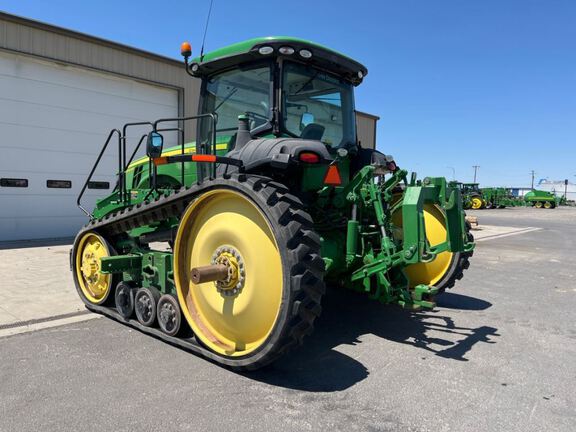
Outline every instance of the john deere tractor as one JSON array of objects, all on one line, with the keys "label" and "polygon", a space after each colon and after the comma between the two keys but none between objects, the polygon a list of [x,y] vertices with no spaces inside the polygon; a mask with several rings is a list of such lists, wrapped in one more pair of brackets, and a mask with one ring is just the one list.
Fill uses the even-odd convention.
[{"label": "john deere tractor", "polygon": [[482,209],[487,208],[488,203],[484,198],[480,189],[478,183],[461,183],[461,191],[463,198],[464,205],[466,209]]},{"label": "john deere tractor", "polygon": [[[312,331],[327,286],[351,288],[385,304],[395,304],[410,310],[435,307],[435,295],[453,286],[469,263],[474,244],[465,222],[460,192],[443,178],[418,178],[399,168],[391,156],[359,146],[356,133],[353,89],[367,76],[367,69],[356,61],[333,50],[308,41],[283,36],[247,40],[193,59],[188,43],[181,47],[187,74],[202,81],[198,116],[128,124],[111,131],[77,201],[90,220],[77,236],[71,254],[71,267],[78,294],[89,308],[236,370],[254,370],[274,360],[297,344]],[[91,212],[81,206],[82,195],[110,143],[117,142],[119,153],[117,186],[111,195],[98,201]],[[128,144],[131,129],[148,127],[138,143]],[[189,123],[196,125],[196,142],[184,142],[185,129]],[[182,137],[175,147],[164,148],[168,130]],[[135,158],[144,142],[147,155]]]}]

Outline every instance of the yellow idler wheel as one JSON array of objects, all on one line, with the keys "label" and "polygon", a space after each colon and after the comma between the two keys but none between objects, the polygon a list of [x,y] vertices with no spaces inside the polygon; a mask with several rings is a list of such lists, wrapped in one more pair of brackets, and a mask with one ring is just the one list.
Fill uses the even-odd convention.
[{"label": "yellow idler wheel", "polygon": [[243,180],[233,176],[231,180],[219,179],[213,181],[220,186],[203,194],[189,205],[182,216],[175,241],[174,258],[174,272],[179,304],[196,337],[208,348],[216,354],[215,359],[221,363],[240,369],[256,369],[273,360],[311,331],[313,321],[320,312],[319,302],[323,291],[323,262],[319,255],[319,238],[311,230],[311,219],[304,213],[298,200],[288,194],[279,185],[250,178]]},{"label": "yellow idler wheel", "polygon": [[[433,261],[425,263],[420,263],[409,265],[405,270],[412,288],[420,284],[432,285],[438,288],[439,292],[443,292],[454,285],[456,279],[461,279],[463,270],[469,267],[469,259],[472,253],[454,253],[447,251],[437,255]],[[445,241],[447,236],[447,232],[444,212],[437,206],[433,204],[425,204],[423,209],[426,233],[426,236],[430,246],[435,246]],[[393,223],[400,228],[402,228],[401,207],[398,207],[392,218]],[[473,240],[472,235],[468,232],[469,239]],[[402,231],[398,231],[399,236]]]},{"label": "yellow idler wheel", "polygon": [[472,197],[471,200],[471,208],[477,210],[477,209],[481,209],[484,205],[484,204],[483,200],[479,197]]},{"label": "yellow idler wheel", "polygon": [[534,207],[538,208],[542,208],[543,207],[543,203],[541,201],[537,201],[534,205]]},{"label": "yellow idler wheel", "polygon": [[85,302],[98,305],[103,304],[108,298],[111,291],[113,280],[112,275],[100,273],[101,265],[100,259],[112,255],[111,250],[104,238],[94,232],[87,232],[76,240],[76,245],[74,249],[74,273],[77,290]]},{"label": "yellow idler wheel", "polygon": [[[442,279],[449,269],[453,259],[454,254],[450,252],[444,252],[436,256],[433,261],[426,263],[419,263],[411,265],[406,268],[406,272],[409,278],[412,288],[420,284],[435,285]],[[447,236],[447,232],[444,213],[437,207],[431,204],[424,204],[424,216],[426,231],[426,237],[431,247],[439,244],[445,241]]]},{"label": "yellow idler wheel", "polygon": [[549,209],[553,207],[552,206],[551,202],[547,201],[546,200],[543,204],[543,206],[545,209]]}]

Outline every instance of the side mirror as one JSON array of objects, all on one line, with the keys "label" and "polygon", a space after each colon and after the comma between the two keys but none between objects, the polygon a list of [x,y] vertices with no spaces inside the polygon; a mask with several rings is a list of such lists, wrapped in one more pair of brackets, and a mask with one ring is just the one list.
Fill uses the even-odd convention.
[{"label": "side mirror", "polygon": [[146,153],[148,157],[152,158],[156,158],[161,156],[163,147],[163,139],[162,135],[157,132],[150,132],[147,139]]},{"label": "side mirror", "polygon": [[312,123],[314,123],[315,118],[313,114],[308,112],[306,112],[301,115],[300,125],[300,129],[302,130],[308,125]]}]

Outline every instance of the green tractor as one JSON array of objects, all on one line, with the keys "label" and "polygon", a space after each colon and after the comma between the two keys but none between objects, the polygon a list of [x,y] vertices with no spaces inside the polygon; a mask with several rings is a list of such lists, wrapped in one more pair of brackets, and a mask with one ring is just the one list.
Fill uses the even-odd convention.
[{"label": "green tractor", "polygon": [[454,181],[449,183],[450,185],[460,190],[464,209],[474,209],[474,210],[486,208],[487,202],[484,198],[482,192],[479,187],[479,183],[463,183]]},{"label": "green tractor", "polygon": [[[357,144],[353,90],[367,74],[366,68],[355,60],[315,43],[286,36],[251,39],[190,60],[191,50],[186,42],[182,47],[186,72],[202,82],[198,116],[136,123],[111,131],[77,201],[91,220],[77,235],[71,254],[71,269],[78,293],[87,307],[235,370],[254,370],[278,358],[311,333],[315,319],[319,316],[325,287],[345,286],[386,304],[396,304],[410,310],[435,307],[435,296],[454,285],[468,266],[474,243],[464,219],[460,191],[441,178],[420,179],[399,168],[392,157]],[[81,206],[82,195],[108,145],[118,138],[118,184],[111,195],[98,201],[92,213]],[[133,148],[127,148],[129,130],[144,125],[150,128]],[[164,148],[166,132],[176,130],[182,137],[175,147]],[[184,143],[184,129],[189,122],[196,124],[196,142]],[[134,159],[141,145],[146,143],[146,157]],[[158,241],[170,247],[158,248]]]},{"label": "green tractor", "polygon": [[525,194],[524,197],[526,204],[532,206],[536,208],[544,208],[549,209],[554,208],[558,205],[560,200],[556,197],[556,195],[550,192],[538,190],[533,189]]}]

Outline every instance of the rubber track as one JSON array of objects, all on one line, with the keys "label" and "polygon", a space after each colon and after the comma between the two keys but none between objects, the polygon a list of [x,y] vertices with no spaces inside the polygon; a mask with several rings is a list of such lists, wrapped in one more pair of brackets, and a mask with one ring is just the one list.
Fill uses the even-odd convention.
[{"label": "rubber track", "polygon": [[[458,260],[455,266],[453,266],[448,275],[443,278],[437,285],[438,289],[438,295],[444,293],[446,289],[450,289],[454,287],[457,280],[461,280],[464,275],[464,271],[468,269],[470,265],[470,259],[473,255],[473,250],[469,252],[463,252],[459,254]],[[470,224],[466,221],[466,229],[467,237],[469,242],[474,242],[474,237],[471,232],[471,228]]]},{"label": "rubber track", "polygon": [[[144,326],[134,319],[125,319],[112,307],[92,304],[80,296],[88,309],[107,316],[171,344],[182,348],[220,364],[236,370],[255,370],[271,362],[302,342],[303,338],[312,332],[314,320],[322,313],[320,303],[325,290],[323,279],[324,273],[324,262],[320,255],[320,239],[313,229],[313,221],[298,198],[290,194],[286,187],[267,178],[249,175],[238,174],[212,180],[207,180],[200,184],[168,192],[152,201],[139,204],[110,214],[100,219],[91,221],[81,229],[76,238],[74,246],[82,235],[89,231],[96,231],[109,241],[114,236],[140,226],[165,220],[171,217],[179,217],[189,204],[201,194],[211,189],[235,182],[246,185],[254,192],[263,196],[275,215],[284,232],[290,234],[286,245],[292,261],[296,263],[290,270],[292,294],[291,310],[289,316],[289,323],[276,342],[271,353],[259,361],[246,364],[219,355],[207,349],[193,337],[181,338],[164,334],[161,330]],[[72,270],[74,253],[70,253]]]}]

